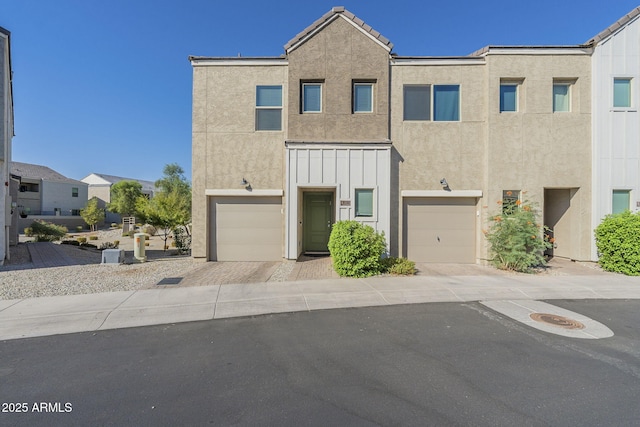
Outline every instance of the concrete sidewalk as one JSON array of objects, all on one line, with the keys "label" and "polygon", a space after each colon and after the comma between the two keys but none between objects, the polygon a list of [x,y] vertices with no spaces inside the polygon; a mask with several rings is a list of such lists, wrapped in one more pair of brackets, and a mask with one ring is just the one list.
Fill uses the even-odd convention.
[{"label": "concrete sidewalk", "polygon": [[620,275],[594,276],[550,276],[502,275],[498,276],[430,276],[400,277],[386,276],[363,279],[330,279],[307,281],[255,283],[155,289],[82,295],[34,298],[19,300],[0,300],[0,340],[120,328],[290,312],[356,307],[438,302],[457,302],[503,300],[604,299],[640,299],[640,277],[629,277]]}]

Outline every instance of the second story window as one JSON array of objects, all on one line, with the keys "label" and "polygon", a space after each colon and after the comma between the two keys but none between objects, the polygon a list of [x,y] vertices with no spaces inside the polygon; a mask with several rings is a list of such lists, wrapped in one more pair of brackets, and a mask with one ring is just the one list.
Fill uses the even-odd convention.
[{"label": "second story window", "polygon": [[460,121],[460,85],[405,85],[403,88],[403,120],[408,121]]},{"label": "second story window", "polygon": [[459,85],[435,85],[433,88],[433,121],[459,121],[460,112],[459,111],[460,89]]},{"label": "second story window", "polygon": [[318,113],[322,111],[322,84],[318,82],[308,83],[302,83],[302,113]]},{"label": "second story window", "polygon": [[76,187],[72,187],[72,197],[78,197],[78,188]]},{"label": "second story window", "polygon": [[429,85],[405,85],[403,89],[403,119],[406,121],[426,121],[430,120],[430,97],[431,89]]},{"label": "second story window", "polygon": [[256,86],[256,100],[255,127],[256,131],[280,131],[282,128],[282,86]]},{"label": "second story window", "polygon": [[553,112],[569,112],[571,109],[571,84],[568,82],[554,81],[553,86]]},{"label": "second story window", "polygon": [[518,111],[518,83],[513,83],[501,82],[500,87],[500,112],[514,112]]},{"label": "second story window", "polygon": [[613,83],[613,108],[631,108],[631,78],[614,78]]},{"label": "second story window", "polygon": [[369,113],[373,112],[373,90],[374,84],[370,82],[354,82],[353,87],[353,113]]}]

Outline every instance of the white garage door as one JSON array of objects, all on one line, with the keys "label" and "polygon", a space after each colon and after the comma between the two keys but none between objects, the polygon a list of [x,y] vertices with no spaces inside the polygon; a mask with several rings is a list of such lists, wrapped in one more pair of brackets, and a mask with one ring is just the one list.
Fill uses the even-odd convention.
[{"label": "white garage door", "polygon": [[411,260],[416,262],[439,263],[475,263],[475,236],[476,198],[405,198],[404,203],[404,230],[405,254]]},{"label": "white garage door", "polygon": [[274,261],[281,260],[283,255],[282,206],[282,197],[213,197],[210,201],[210,220],[209,259],[220,261]]}]

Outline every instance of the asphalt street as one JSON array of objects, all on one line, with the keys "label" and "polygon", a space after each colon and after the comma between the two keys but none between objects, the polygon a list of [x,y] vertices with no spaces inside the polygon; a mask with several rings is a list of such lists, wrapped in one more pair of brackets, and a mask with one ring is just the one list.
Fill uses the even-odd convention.
[{"label": "asphalt street", "polygon": [[583,426],[640,426],[640,300],[564,300],[547,302],[590,317],[606,325],[616,334],[610,338],[587,340],[564,337],[534,329],[476,303],[440,303],[302,312],[62,335],[0,342],[0,425],[30,426],[95,425],[340,425]]}]

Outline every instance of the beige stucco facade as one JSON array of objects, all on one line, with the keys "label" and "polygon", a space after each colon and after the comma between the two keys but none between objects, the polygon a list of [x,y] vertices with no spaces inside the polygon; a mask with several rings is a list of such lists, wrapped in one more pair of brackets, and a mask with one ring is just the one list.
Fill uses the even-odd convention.
[{"label": "beige stucco facade", "polygon": [[[276,58],[193,58],[193,257],[201,259],[216,259],[212,248],[221,232],[214,213],[249,206],[257,213],[260,203],[251,203],[251,198],[269,198],[271,217],[278,210],[273,201],[282,199],[282,257],[295,259],[304,249],[305,193],[326,193],[331,207],[330,220],[357,219],[385,233],[391,255],[407,256],[408,248],[420,247],[408,225],[441,220],[445,230],[439,234],[437,223],[421,231],[439,242],[425,253],[432,253],[448,239],[465,241],[463,261],[484,262],[488,253],[483,232],[507,189],[521,192],[521,199],[532,201],[540,208],[540,220],[551,227],[557,243],[552,255],[581,260],[589,259],[591,236],[591,113],[590,50],[580,47],[550,48],[512,48],[490,47],[469,56],[453,58],[399,57],[391,53],[392,44],[345,10],[337,7],[286,44],[284,56]],[[458,87],[458,119],[447,121],[404,119],[404,87],[413,85]],[[282,126],[280,131],[256,131],[256,87],[262,85],[282,86]],[[371,112],[354,112],[354,83],[358,82],[373,83],[373,107]],[[305,112],[302,108],[302,87],[305,82],[321,86],[321,111]],[[365,188],[373,192],[374,214],[360,219],[354,212],[355,191]],[[500,82],[509,82],[518,86],[516,112],[500,112]],[[570,84],[570,112],[553,112],[553,82]],[[448,246],[445,252],[455,254],[457,246]],[[274,223],[268,223],[273,237]]]}]

